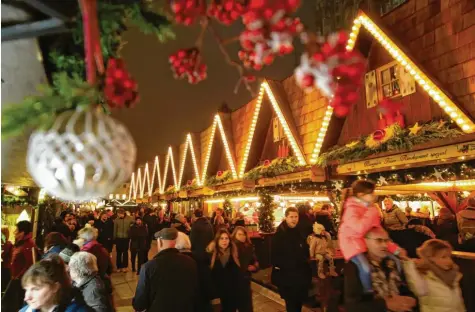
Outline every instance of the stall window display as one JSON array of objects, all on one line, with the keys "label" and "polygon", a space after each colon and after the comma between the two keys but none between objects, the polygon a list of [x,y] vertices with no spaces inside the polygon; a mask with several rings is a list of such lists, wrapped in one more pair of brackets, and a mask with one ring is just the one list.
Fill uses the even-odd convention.
[{"label": "stall window display", "polygon": [[[406,214],[409,213],[411,217],[428,218],[434,218],[439,215],[439,211],[441,207],[437,202],[433,201],[427,201],[423,200],[421,201],[394,201],[394,204],[398,206],[401,210],[406,212]],[[386,207],[384,207],[384,203],[382,203],[383,210],[386,210]]]}]

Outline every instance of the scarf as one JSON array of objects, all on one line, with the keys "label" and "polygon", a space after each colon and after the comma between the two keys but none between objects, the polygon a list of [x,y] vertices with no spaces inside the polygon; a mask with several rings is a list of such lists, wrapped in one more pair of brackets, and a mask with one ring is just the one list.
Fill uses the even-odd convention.
[{"label": "scarf", "polygon": [[459,274],[459,270],[458,266],[454,263],[452,268],[449,270],[444,270],[438,266],[432,261],[425,257],[420,259],[416,260],[416,266],[420,271],[425,272],[430,271],[439,279],[450,288],[452,289],[454,288],[454,284]]},{"label": "scarf", "polygon": [[[371,260],[370,262],[372,269],[371,275],[373,288],[375,292],[375,297],[382,298],[391,297],[399,294],[399,287],[401,283],[401,279],[398,272],[396,263],[391,259],[385,259],[381,264],[375,261]],[[383,262],[385,264],[382,267]]]}]

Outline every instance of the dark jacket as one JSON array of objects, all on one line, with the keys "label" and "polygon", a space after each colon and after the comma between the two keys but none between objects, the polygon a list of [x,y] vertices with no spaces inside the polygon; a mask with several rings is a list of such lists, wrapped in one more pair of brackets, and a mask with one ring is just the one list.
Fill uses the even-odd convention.
[{"label": "dark jacket", "polygon": [[335,236],[337,232],[331,215],[328,211],[319,211],[315,216],[315,221],[324,226],[325,230],[333,236]]},{"label": "dark jacket", "polygon": [[273,268],[272,273],[272,283],[278,287],[280,295],[285,299],[303,300],[307,298],[312,276],[311,269],[309,262],[309,248],[306,242],[306,238],[297,225],[295,228],[289,228],[285,220],[279,226],[271,242],[271,259]]},{"label": "dark jacket", "polygon": [[[375,312],[386,312],[387,310],[385,300],[381,298],[377,298],[372,294],[365,294],[361,283],[357,266],[352,262],[346,262],[344,270],[344,294],[345,312],[364,312],[368,311]],[[413,297],[413,295],[408,289],[405,282],[404,274],[401,274],[402,284],[399,290],[401,296],[409,296]]]},{"label": "dark jacket", "polygon": [[109,312],[114,311],[112,304],[110,295],[99,275],[95,275],[90,277],[81,283],[75,286],[80,290],[84,301],[93,311],[98,312]]},{"label": "dark jacket", "polygon": [[143,225],[139,226],[135,224],[130,228],[129,232],[129,236],[131,240],[130,243],[130,249],[137,250],[146,250],[147,244],[148,235],[148,231],[146,225]]},{"label": "dark jacket", "polygon": [[302,233],[304,237],[309,237],[307,236],[313,233],[313,223],[314,223],[311,217],[305,213],[300,213],[299,216],[299,221],[297,225],[297,229],[298,227]]},{"label": "dark jacket", "polygon": [[205,250],[209,243],[213,240],[214,236],[213,226],[211,224],[208,219],[204,217],[200,217],[192,223],[190,238],[192,251],[194,256],[200,259],[204,259],[206,256],[206,250]]},{"label": "dark jacket", "polygon": [[113,239],[114,229],[114,224],[112,220],[108,219],[105,223],[101,220],[97,220],[94,225],[98,230],[98,236],[97,241],[103,245],[104,247],[108,246],[112,243]]},{"label": "dark jacket", "polygon": [[257,266],[258,264],[257,258],[255,254],[254,247],[252,244],[248,245],[236,240],[235,243],[238,249],[238,255],[241,269],[246,275],[250,275],[250,272],[248,272],[248,267],[249,265],[253,265]]},{"label": "dark jacket", "polygon": [[227,263],[223,266],[219,258],[217,257],[211,270],[212,281],[214,288],[214,297],[220,298],[223,311],[234,311],[238,308],[239,300],[242,296],[240,293],[241,288],[240,288],[242,277],[243,275],[237,262],[240,261],[234,259],[233,255],[230,255]]},{"label": "dark jacket", "polygon": [[143,217],[143,221],[146,225],[148,229],[148,234],[149,240],[152,240],[154,236],[154,235],[157,231],[158,225],[158,217],[155,215],[147,214]]},{"label": "dark jacket", "polygon": [[55,224],[53,225],[52,230],[54,232],[58,232],[62,234],[66,239],[68,242],[72,242],[76,237],[72,231],[70,229],[68,225],[63,222],[64,221],[60,219],[56,219],[58,220],[55,220]]},{"label": "dark jacket", "polygon": [[150,261],[143,265],[140,271],[140,275],[133,301],[133,306],[136,311],[175,312],[193,312],[196,304],[199,289],[197,265],[193,259],[188,256],[181,254],[176,248],[169,248],[161,251]]}]

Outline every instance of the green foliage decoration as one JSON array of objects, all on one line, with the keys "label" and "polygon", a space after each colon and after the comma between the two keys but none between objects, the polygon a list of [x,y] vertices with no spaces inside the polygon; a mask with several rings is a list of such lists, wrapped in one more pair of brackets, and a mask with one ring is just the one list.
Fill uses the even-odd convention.
[{"label": "green foliage decoration", "polygon": [[[82,19],[79,11],[72,24],[72,42],[60,41],[49,54],[48,58],[52,65],[52,84],[39,86],[40,95],[28,97],[21,104],[9,105],[2,110],[2,139],[20,135],[27,129],[34,128],[40,126],[46,127],[51,124],[55,117],[61,112],[93,104],[100,104],[107,111],[102,94],[102,77],[99,77],[98,85],[91,86],[85,82],[84,41]],[[124,44],[122,37],[123,33],[127,30],[129,25],[136,27],[143,33],[153,35],[161,42],[174,38],[174,34],[171,28],[171,23],[165,14],[155,7],[151,1],[145,0],[137,1],[115,0],[98,1],[98,17],[100,32],[100,38],[105,67],[109,58],[119,58],[121,48]]]},{"label": "green foliage decoration", "polygon": [[231,217],[232,215],[232,204],[229,198],[227,197],[226,197],[223,203],[223,209],[227,217]]},{"label": "green foliage decoration", "polygon": [[259,207],[259,227],[260,231],[266,233],[270,233],[274,232],[274,220],[275,220],[273,212],[276,207],[275,203],[273,202],[273,198],[270,194],[268,190],[262,189],[259,193],[260,201],[261,205]]},{"label": "green foliage decoration", "polygon": [[207,186],[213,186],[225,183],[226,182],[232,180],[232,173],[229,171],[224,171],[221,176],[215,175],[210,176],[206,177],[206,181],[205,184]]},{"label": "green foliage decoration", "polygon": [[420,131],[416,135],[410,134],[410,129],[395,126],[394,131],[394,136],[387,141],[373,148],[366,146],[365,142],[368,136],[357,139],[354,144],[350,145],[336,146],[319,156],[317,163],[322,166],[326,166],[330,163],[335,162],[342,164],[363,159],[369,156],[385,152],[410,150],[417,145],[437,140],[457,137],[464,133],[457,128],[454,128],[449,122],[443,123],[439,121],[432,121],[421,125]]},{"label": "green foliage decoration", "polygon": [[279,176],[279,175],[293,172],[300,167],[298,163],[297,157],[291,156],[289,157],[281,158],[277,158],[270,162],[270,164],[266,166],[265,164],[256,167],[247,172],[244,176],[244,179],[252,180],[256,180],[260,178],[269,178]]}]

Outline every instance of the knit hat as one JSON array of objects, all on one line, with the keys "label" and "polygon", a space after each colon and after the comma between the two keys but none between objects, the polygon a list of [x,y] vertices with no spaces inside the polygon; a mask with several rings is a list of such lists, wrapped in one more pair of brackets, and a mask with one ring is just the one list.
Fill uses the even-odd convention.
[{"label": "knit hat", "polygon": [[70,259],[73,254],[79,251],[80,251],[80,249],[77,245],[73,244],[71,244],[66,247],[59,253],[59,257],[67,264],[69,264]]},{"label": "knit hat", "polygon": [[169,240],[176,240],[178,235],[178,230],[174,228],[165,228],[160,231],[154,234],[156,239]]}]

